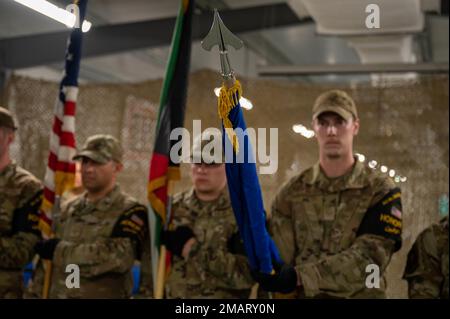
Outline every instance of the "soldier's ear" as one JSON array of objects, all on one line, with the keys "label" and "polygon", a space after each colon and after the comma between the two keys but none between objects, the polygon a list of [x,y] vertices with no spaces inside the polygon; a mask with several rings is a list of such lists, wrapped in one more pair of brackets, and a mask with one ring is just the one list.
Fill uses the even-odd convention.
[{"label": "soldier's ear", "polygon": [[15,134],[14,130],[10,129],[5,129],[5,132],[7,136],[7,141],[8,145],[12,144],[13,143],[15,138]]},{"label": "soldier's ear", "polygon": [[359,119],[355,119],[353,120],[354,122],[354,130],[353,135],[355,136],[357,135],[359,131],[360,123]]},{"label": "soldier's ear", "polygon": [[116,173],[118,173],[122,171],[123,169],[123,165],[124,164],[120,163],[115,162],[115,169]]}]

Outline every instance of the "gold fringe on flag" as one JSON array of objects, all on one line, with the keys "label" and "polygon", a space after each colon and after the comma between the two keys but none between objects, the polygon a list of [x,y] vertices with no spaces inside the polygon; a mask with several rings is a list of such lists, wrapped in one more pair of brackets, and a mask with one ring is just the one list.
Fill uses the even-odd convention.
[{"label": "gold fringe on flag", "polygon": [[220,90],[218,101],[218,111],[219,115],[223,122],[224,128],[236,154],[238,153],[239,149],[239,144],[238,139],[233,129],[231,121],[228,117],[231,110],[239,104],[239,100],[242,95],[242,90],[240,82],[237,80],[235,80],[234,84],[229,88],[223,84]]}]

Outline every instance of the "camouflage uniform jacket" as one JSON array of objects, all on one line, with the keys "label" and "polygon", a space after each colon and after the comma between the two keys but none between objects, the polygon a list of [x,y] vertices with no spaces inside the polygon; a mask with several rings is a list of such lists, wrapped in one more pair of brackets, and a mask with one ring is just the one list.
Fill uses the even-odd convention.
[{"label": "camouflage uniform jacket", "polygon": [[448,239],[449,235],[448,220],[448,215],[441,220],[439,224],[433,224],[422,232],[418,237],[408,255],[406,267],[405,268],[404,277],[408,282],[409,298],[449,298],[449,244]]},{"label": "camouflage uniform jacket", "polygon": [[[134,199],[121,192],[117,185],[110,193],[96,203],[92,203],[87,200],[85,193],[67,202],[62,204],[60,217],[55,219],[55,237],[61,239],[55,250],[52,263],[52,277],[49,298],[129,298],[132,292],[133,280],[131,271],[135,260],[135,244],[127,237],[112,237],[112,230],[121,218],[125,216],[132,216],[135,212],[147,209]],[[65,282],[71,272],[66,273],[66,267],[70,264],[78,265],[80,272],[79,288],[68,288]],[[44,274],[43,267],[39,267],[34,278],[30,296],[37,297],[41,296]]]},{"label": "camouflage uniform jacket", "polygon": [[[294,266],[299,274],[302,284],[296,293],[297,297],[340,298],[384,298],[385,280],[382,275],[394,252],[401,247],[401,209],[400,192],[391,179],[366,167],[357,160],[350,173],[337,178],[327,178],[320,167],[319,163],[290,180],[277,195],[272,205],[272,217],[269,223],[270,230],[284,261]],[[365,283],[367,278],[366,267],[370,264],[378,265],[380,272],[380,288],[367,288]]]},{"label": "camouflage uniform jacket", "polygon": [[[38,218],[38,211],[41,201],[41,183],[32,175],[28,172],[14,164],[9,164],[0,174],[0,298],[18,298],[22,297],[22,275],[23,267],[29,262],[33,256],[33,249],[39,238],[39,231],[37,230]],[[25,232],[15,230],[14,222],[18,217],[19,214],[26,214],[26,219],[36,219],[30,221],[36,225],[36,231]]]},{"label": "camouflage uniform jacket", "polygon": [[230,239],[238,231],[227,190],[224,190],[217,200],[210,202],[202,202],[195,195],[192,189],[177,195],[174,199],[173,206],[174,226],[177,227],[182,225],[190,227],[194,232],[197,242],[193,245],[187,260],[174,256],[171,270],[166,285],[166,294],[168,298],[248,298],[253,283],[248,265],[247,258],[243,255],[231,253],[228,244]]}]

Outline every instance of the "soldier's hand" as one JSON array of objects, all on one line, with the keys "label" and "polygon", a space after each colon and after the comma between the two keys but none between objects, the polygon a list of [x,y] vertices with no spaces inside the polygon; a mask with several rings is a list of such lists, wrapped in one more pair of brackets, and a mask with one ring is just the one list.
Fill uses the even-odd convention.
[{"label": "soldier's hand", "polygon": [[54,252],[58,243],[59,243],[60,239],[56,238],[51,238],[53,239],[43,240],[38,242],[35,246],[35,252],[43,259],[52,260],[53,258]]},{"label": "soldier's hand", "polygon": [[182,257],[183,248],[190,238],[196,238],[192,230],[192,229],[186,226],[178,226],[175,230],[171,231],[164,231],[162,234],[162,242],[166,247],[170,251],[177,256]]},{"label": "soldier's hand", "polygon": [[276,266],[275,273],[273,274],[265,274],[258,271],[251,270],[251,273],[254,280],[260,284],[262,288],[266,291],[274,292],[289,293],[295,290],[297,286],[298,282],[297,272],[296,272],[295,268],[289,265],[284,264],[280,266]]},{"label": "soldier's hand", "polygon": [[246,256],[246,254],[243,242],[239,231],[237,231],[228,239],[227,243],[228,251],[232,254]]}]

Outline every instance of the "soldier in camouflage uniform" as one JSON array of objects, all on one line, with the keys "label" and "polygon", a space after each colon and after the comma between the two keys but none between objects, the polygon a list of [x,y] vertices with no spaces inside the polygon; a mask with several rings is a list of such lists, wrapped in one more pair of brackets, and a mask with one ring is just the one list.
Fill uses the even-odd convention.
[{"label": "soldier in camouflage uniform", "polygon": [[[172,267],[166,285],[166,298],[248,298],[253,284],[243,247],[233,213],[226,185],[225,165],[220,154],[209,154],[205,151],[202,155],[202,163],[191,163],[191,177],[193,186],[191,190],[177,194],[174,198],[172,209],[174,229],[165,233],[164,240],[167,247],[174,255]],[[194,152],[200,152],[209,141],[205,139],[197,138],[194,143]],[[219,130],[211,130],[214,141],[221,143],[221,136]],[[209,135],[205,130],[203,136]]]},{"label": "soldier in camouflage uniform", "polygon": [[449,244],[448,239],[449,235],[448,220],[448,215],[441,220],[439,224],[433,224],[422,232],[418,237],[412,248],[409,252],[403,278],[408,281],[408,292],[410,298],[449,298]]},{"label": "soldier in camouflage uniform", "polygon": [[12,115],[5,109],[0,106],[0,298],[21,298],[23,287],[23,268],[31,259],[33,255],[33,248],[40,238],[40,233],[38,229],[38,211],[42,198],[42,185],[34,176],[11,161],[9,151],[10,146],[13,141],[16,128]]},{"label": "soldier in camouflage uniform", "polygon": [[[54,238],[36,244],[36,250],[42,259],[52,260],[53,267],[49,298],[130,298],[133,284],[131,271],[135,260],[141,258],[142,251],[148,244],[147,210],[134,199],[122,192],[116,182],[116,176],[122,169],[122,150],[117,139],[108,135],[94,135],[87,140],[82,150],[73,159],[81,161],[82,184],[86,192],[62,204],[60,216],[55,222],[55,234]],[[70,263],[79,266],[79,288],[70,288],[66,286],[66,280],[70,273],[66,273],[66,268]],[[43,268],[38,269],[33,283],[32,295],[41,296],[43,281]],[[145,267],[149,267],[149,261]]]},{"label": "soldier in camouflage uniform", "polygon": [[[319,147],[319,162],[292,179],[278,193],[273,203],[270,230],[286,265],[277,265],[275,274],[269,275],[256,273],[255,276],[263,289],[284,293],[290,293],[290,297],[305,298],[385,298],[385,282],[383,274],[394,252],[400,248],[402,227],[400,190],[388,176],[364,166],[353,154],[353,138],[358,134],[359,124],[355,103],[344,91],[334,90],[325,93],[318,97],[313,107],[313,126]],[[377,265],[380,272],[379,289],[366,284],[369,274],[366,269],[369,265]]]}]

